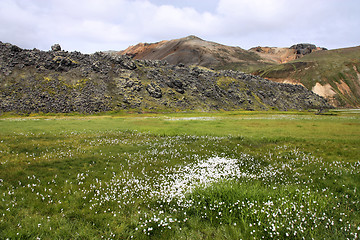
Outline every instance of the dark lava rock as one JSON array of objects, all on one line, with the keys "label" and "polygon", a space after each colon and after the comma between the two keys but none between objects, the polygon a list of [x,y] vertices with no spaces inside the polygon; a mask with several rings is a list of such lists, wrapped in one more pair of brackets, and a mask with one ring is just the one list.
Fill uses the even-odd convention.
[{"label": "dark lava rock", "polygon": [[54,51],[61,51],[61,46],[58,44],[53,44],[55,45],[51,46],[51,50]]},{"label": "dark lava rock", "polygon": [[304,43],[299,43],[301,44],[296,44],[290,47],[290,49],[316,49],[316,45],[312,44]]},{"label": "dark lava rock", "polygon": [[221,109],[225,110],[238,109],[259,110],[274,109],[284,110],[293,109],[326,109],[332,107],[326,100],[303,87],[272,82],[259,77],[231,70],[221,71],[214,71],[206,68],[190,67],[180,65],[174,66],[162,61],[140,60],[134,60],[127,56],[121,56],[111,55],[100,52],[89,54],[61,51],[61,47],[53,47],[51,51],[25,50],[13,45],[0,42],[0,112],[16,112],[20,113],[43,112],[77,112],[90,113],[126,109],[136,109],[140,111],[155,109],[171,111],[184,110],[198,110],[207,111]]},{"label": "dark lava rock", "polygon": [[161,98],[162,96],[162,92],[160,87],[154,83],[152,83],[147,85],[146,89],[150,95],[151,96],[155,98]]},{"label": "dark lava rock", "polygon": [[295,49],[297,54],[300,55],[305,55],[313,52],[314,50],[319,49],[324,50],[328,50],[325,48],[319,48],[315,46],[317,45],[305,43],[300,43],[302,44],[297,44],[290,47],[290,49]]}]

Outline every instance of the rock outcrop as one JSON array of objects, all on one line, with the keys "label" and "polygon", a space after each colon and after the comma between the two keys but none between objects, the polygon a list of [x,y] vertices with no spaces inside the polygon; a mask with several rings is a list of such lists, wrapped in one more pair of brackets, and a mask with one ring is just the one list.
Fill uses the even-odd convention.
[{"label": "rock outcrop", "polygon": [[316,51],[324,50],[328,50],[326,48],[322,48],[315,46],[317,45],[305,43],[299,43],[301,44],[297,44],[290,47],[290,49],[294,49],[296,53],[297,57],[298,58]]},{"label": "rock outcrop", "polygon": [[61,51],[61,46],[58,44],[53,44],[55,45],[51,46],[51,50],[54,51]]},{"label": "rock outcrop", "polygon": [[282,63],[286,63],[296,59],[301,58],[306,55],[317,51],[328,50],[325,48],[318,47],[313,44],[301,43],[302,44],[297,44],[290,47],[290,48],[268,47],[262,47],[260,46],[249,49],[250,52],[253,52],[257,54],[264,62],[276,64]]},{"label": "rock outcrop", "polygon": [[182,64],[172,65],[162,61],[150,60],[134,60],[127,56],[106,54],[99,52],[91,55],[78,52],[67,52],[58,47],[51,51],[25,50],[13,45],[0,43],[0,112],[9,112],[27,113],[38,112],[60,112],[64,113],[75,112],[89,113],[127,109],[141,111],[212,110],[221,109],[228,110],[235,109],[264,110],[274,108],[282,110],[292,109],[331,108],[329,104],[322,98],[301,86],[275,83],[255,76],[231,70],[215,71],[204,68],[186,66]]}]

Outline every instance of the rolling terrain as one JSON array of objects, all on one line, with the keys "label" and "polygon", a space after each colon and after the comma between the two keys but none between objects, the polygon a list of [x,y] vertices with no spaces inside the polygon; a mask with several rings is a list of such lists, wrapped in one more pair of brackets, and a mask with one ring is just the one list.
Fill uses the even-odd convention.
[{"label": "rolling terrain", "polygon": [[351,108],[356,107],[356,108],[360,107],[360,47],[354,47],[352,48],[348,48],[325,51],[316,52],[284,64],[277,65],[261,68],[253,73],[255,74],[277,82],[283,82],[296,84],[300,84],[320,95],[328,99],[334,106]]}]

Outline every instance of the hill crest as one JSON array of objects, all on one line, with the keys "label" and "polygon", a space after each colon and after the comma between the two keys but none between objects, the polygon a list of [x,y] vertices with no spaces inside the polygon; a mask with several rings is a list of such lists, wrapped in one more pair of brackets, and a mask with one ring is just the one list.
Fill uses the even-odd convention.
[{"label": "hill crest", "polygon": [[130,56],[135,59],[148,60],[162,60],[166,61],[170,64],[176,65],[180,63],[184,64],[188,66],[193,65],[208,67],[213,67],[229,63],[242,63],[246,64],[249,62],[257,62],[260,58],[255,54],[247,51],[239,47],[228,46],[213,42],[204,40],[191,34],[190,36],[183,38],[171,40],[166,40],[155,43],[141,43],[131,46],[124,50],[119,52],[118,54]]},{"label": "hill crest", "polygon": [[191,35],[180,39],[166,40],[154,43],[141,43],[131,46],[124,50],[118,52],[118,54],[130,56],[135,59],[144,60],[164,60],[171,64],[177,65],[179,63],[187,65],[196,65],[208,67],[221,68],[228,65],[244,66],[255,65],[274,64],[285,63],[302,57],[310,53],[327,49],[318,47],[312,44],[304,43],[294,45],[288,48],[268,47],[263,47],[259,46],[246,50],[239,47],[228,46],[214,42],[204,40],[194,35]]}]

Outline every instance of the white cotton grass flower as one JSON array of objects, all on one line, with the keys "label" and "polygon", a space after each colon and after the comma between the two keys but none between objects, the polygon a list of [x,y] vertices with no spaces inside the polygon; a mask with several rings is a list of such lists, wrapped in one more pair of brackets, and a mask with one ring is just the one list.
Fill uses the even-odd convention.
[{"label": "white cotton grass flower", "polygon": [[198,161],[197,163],[179,167],[176,173],[163,175],[160,176],[160,183],[159,188],[152,193],[152,195],[157,195],[162,198],[166,201],[171,200],[176,198],[181,199],[185,198],[185,195],[190,192],[197,187],[200,186],[208,187],[213,183],[223,179],[231,179],[243,175],[238,165],[238,160],[215,156],[205,160]]}]

